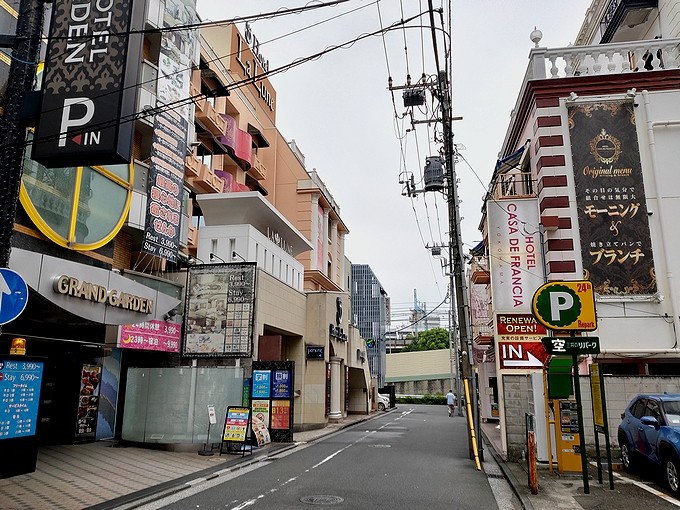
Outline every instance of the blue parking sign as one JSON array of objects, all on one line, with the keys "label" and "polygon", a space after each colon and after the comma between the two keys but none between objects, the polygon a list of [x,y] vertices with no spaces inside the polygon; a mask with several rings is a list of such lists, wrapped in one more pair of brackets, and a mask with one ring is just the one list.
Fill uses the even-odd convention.
[{"label": "blue parking sign", "polygon": [[21,276],[15,271],[5,268],[0,268],[0,325],[10,322],[18,317],[24,310],[27,304],[28,298],[28,286]]}]

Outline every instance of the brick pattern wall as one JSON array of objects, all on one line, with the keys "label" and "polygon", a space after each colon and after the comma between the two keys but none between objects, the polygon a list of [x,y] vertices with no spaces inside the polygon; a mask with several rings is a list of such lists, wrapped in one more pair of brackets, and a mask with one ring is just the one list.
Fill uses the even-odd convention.
[{"label": "brick pattern wall", "polygon": [[538,187],[539,210],[540,216],[553,216],[558,218],[559,226],[557,230],[545,231],[545,252],[547,272],[549,280],[570,279],[578,279],[583,276],[576,273],[577,247],[574,241],[576,225],[572,225],[568,188],[573,179],[569,174],[573,171],[568,165],[570,158],[566,156],[569,148],[566,144],[564,123],[566,122],[561,113],[559,98],[542,98],[537,100],[533,127],[534,135],[532,147],[532,171],[537,175]]}]

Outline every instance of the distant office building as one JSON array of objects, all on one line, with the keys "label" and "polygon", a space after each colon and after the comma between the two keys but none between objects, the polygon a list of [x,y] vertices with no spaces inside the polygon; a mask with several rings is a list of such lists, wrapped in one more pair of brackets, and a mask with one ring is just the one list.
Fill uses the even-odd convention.
[{"label": "distant office building", "polygon": [[365,264],[351,264],[351,284],[352,316],[354,324],[358,327],[361,335],[366,341],[368,349],[367,353],[371,374],[377,378],[379,388],[385,385],[386,363],[385,335],[389,324],[390,310],[389,298],[384,289],[369,266]]}]

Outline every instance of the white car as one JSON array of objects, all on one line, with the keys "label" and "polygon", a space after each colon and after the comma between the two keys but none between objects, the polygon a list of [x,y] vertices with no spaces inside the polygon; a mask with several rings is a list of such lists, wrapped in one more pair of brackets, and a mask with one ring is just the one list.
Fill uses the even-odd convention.
[{"label": "white car", "polygon": [[378,410],[383,411],[387,410],[390,406],[390,398],[388,395],[378,394],[377,397],[377,402]]}]

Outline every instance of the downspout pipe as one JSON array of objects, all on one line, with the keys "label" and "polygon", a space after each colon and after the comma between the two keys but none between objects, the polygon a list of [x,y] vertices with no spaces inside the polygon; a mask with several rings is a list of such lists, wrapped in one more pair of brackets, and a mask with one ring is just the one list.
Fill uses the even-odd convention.
[{"label": "downspout pipe", "polygon": [[654,129],[660,127],[680,126],[680,119],[676,120],[652,121],[650,118],[650,104],[648,90],[643,90],[642,93],[644,109],[647,125],[647,129],[648,141],[650,149],[650,156],[652,173],[654,177],[655,187],[659,217],[659,232],[662,240],[664,251],[664,261],[666,265],[666,279],[668,285],[671,309],[672,309],[675,340],[674,346],[669,349],[662,349],[653,352],[666,353],[680,353],[680,348],[678,348],[678,335],[680,332],[680,314],[678,308],[678,300],[673,283],[673,274],[668,259],[671,252],[668,242],[669,237],[664,230],[664,221],[666,217],[663,202],[659,192],[659,178],[658,165],[655,147],[655,136]]}]

